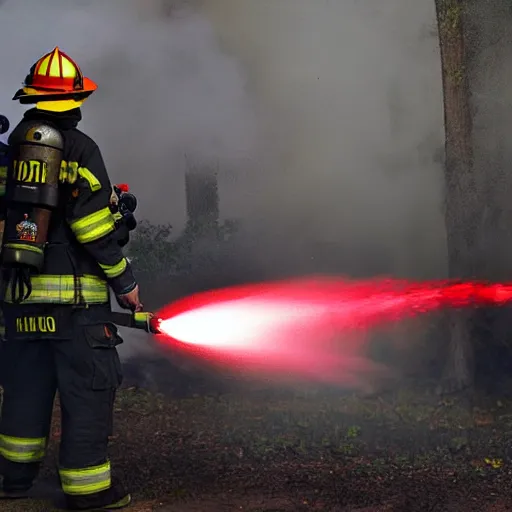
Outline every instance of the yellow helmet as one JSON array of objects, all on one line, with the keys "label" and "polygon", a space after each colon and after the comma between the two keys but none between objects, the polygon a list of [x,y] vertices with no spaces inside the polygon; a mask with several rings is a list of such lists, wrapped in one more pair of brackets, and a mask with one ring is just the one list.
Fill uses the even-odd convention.
[{"label": "yellow helmet", "polygon": [[23,88],[17,91],[13,98],[23,104],[35,104],[40,109],[61,112],[77,108],[97,89],[97,85],[91,80],[84,77],[78,65],[66,54],[57,47],[50,52],[41,57],[31,68],[25,80]]}]

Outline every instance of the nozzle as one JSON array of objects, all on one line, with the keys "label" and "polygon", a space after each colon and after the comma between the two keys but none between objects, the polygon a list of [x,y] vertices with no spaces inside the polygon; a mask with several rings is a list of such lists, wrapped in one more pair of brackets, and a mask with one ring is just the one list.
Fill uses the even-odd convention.
[{"label": "nozzle", "polygon": [[125,192],[121,194],[119,201],[120,205],[130,212],[132,212],[132,213],[136,210],[137,206],[137,201],[136,197],[132,194],[128,192]]},{"label": "nozzle", "polygon": [[152,313],[146,312],[137,312],[133,314],[133,320],[135,328],[144,330],[149,333],[156,334],[160,333],[159,325],[161,321],[161,319],[157,317]]},{"label": "nozzle", "polygon": [[118,325],[143,330],[149,333],[156,334],[160,334],[161,332],[159,326],[162,318],[156,317],[153,313],[147,312],[138,312],[132,313],[116,312],[112,312],[111,317],[113,322]]},{"label": "nozzle", "polygon": [[153,317],[150,321],[149,324],[150,330],[149,332],[153,334],[161,334],[160,325],[162,319],[157,317]]}]

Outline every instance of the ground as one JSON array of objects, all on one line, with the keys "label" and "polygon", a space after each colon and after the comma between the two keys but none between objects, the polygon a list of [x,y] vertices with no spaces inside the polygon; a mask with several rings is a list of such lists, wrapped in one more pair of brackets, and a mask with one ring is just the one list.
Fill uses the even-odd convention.
[{"label": "ground", "polygon": [[[165,397],[133,386],[120,390],[115,411],[115,434],[111,443],[112,462],[118,474],[134,493],[134,505],[127,510],[142,512],[214,512],[245,511],[250,512],[351,511],[368,512],[479,511],[512,511],[512,400],[508,398],[475,397],[472,404],[439,397],[424,390],[397,390],[378,396],[360,396],[325,390],[282,391],[244,388],[236,392]],[[51,452],[41,478],[42,489],[56,488],[55,459],[59,430],[57,410],[54,426]],[[2,505],[2,512],[45,512],[57,510],[50,502],[35,499]]]}]

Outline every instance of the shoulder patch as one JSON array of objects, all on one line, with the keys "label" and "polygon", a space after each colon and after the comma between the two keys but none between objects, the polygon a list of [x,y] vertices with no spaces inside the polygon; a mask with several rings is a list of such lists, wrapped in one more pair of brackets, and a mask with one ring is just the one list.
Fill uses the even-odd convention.
[{"label": "shoulder patch", "polygon": [[92,192],[95,192],[101,189],[101,185],[99,181],[88,168],[79,166],[78,162],[68,162],[64,160],[61,163],[61,167],[59,177],[59,181],[62,183],[74,184],[80,178],[84,179],[88,184]]}]

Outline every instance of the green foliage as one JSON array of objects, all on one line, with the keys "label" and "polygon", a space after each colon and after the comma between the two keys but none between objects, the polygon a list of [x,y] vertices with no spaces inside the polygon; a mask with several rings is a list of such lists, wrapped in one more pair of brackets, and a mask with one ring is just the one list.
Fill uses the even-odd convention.
[{"label": "green foliage", "polygon": [[147,221],[140,221],[136,230],[131,236],[130,242],[128,246],[127,254],[136,268],[142,272],[161,274],[173,268],[176,264],[174,259],[176,252],[175,244],[171,239],[172,226],[169,224],[152,224]]},{"label": "green foliage", "polygon": [[215,222],[208,222],[205,218],[205,222],[188,222],[182,233],[176,238],[172,238],[172,226],[168,224],[153,224],[148,221],[141,221],[132,235],[127,251],[127,255],[131,260],[138,274],[145,274],[156,280],[193,272],[199,267],[214,270],[227,246],[238,229],[236,221],[229,220],[221,224]]},{"label": "green foliage", "polygon": [[463,12],[463,8],[460,2],[456,0],[442,0],[438,2],[440,29],[448,33],[453,34],[457,32],[460,26],[461,19]]}]

